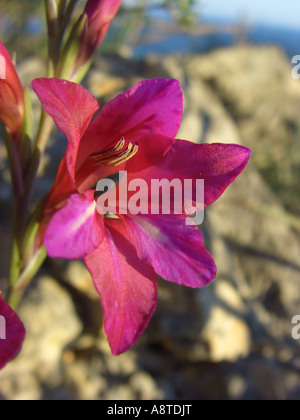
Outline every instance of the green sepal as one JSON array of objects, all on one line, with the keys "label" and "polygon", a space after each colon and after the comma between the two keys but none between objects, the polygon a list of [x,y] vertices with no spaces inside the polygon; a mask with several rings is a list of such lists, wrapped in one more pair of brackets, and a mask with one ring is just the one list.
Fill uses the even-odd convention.
[{"label": "green sepal", "polygon": [[46,199],[44,198],[39,204],[30,218],[27,224],[22,245],[22,254],[23,260],[26,266],[32,257],[35,252],[37,234],[40,226],[40,221],[44,210]]},{"label": "green sepal", "polygon": [[80,39],[84,30],[86,26],[87,20],[87,15],[84,14],[80,16],[76,23],[74,25],[64,47],[57,69],[56,73],[56,77],[58,77],[69,80],[73,77],[72,76],[76,71],[76,58],[80,49]]}]

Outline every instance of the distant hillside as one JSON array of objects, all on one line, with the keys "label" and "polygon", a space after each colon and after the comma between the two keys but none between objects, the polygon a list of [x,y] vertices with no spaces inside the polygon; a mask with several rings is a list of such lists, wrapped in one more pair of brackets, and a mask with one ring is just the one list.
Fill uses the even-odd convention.
[{"label": "distant hillside", "polygon": [[[273,44],[281,46],[289,57],[300,54],[300,30],[277,27],[262,25],[256,25],[247,28],[240,26],[241,31],[236,33],[226,29],[230,28],[230,24],[224,22],[210,22],[214,25],[217,30],[213,33],[209,33],[193,35],[183,33],[179,31],[174,33],[174,26],[172,31],[165,28],[167,23],[162,20],[160,25],[157,21],[155,27],[155,31],[150,27],[146,27],[143,34],[141,42],[134,49],[134,58],[140,58],[152,53],[165,54],[178,52],[183,54],[188,53],[205,53],[217,48],[234,45],[241,40],[241,34],[243,40],[250,42],[256,45]],[[238,28],[238,25],[233,24],[231,28]],[[209,26],[209,22],[204,22],[204,25]],[[151,43],[151,35],[155,39]]]}]

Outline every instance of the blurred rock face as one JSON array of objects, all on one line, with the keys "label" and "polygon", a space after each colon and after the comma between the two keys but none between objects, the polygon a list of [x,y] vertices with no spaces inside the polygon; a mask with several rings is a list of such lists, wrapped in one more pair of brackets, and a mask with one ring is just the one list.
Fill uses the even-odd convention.
[{"label": "blurred rock face", "polygon": [[[156,77],[170,77],[180,80],[185,96],[184,118],[178,137],[196,141],[242,143],[253,148],[252,163],[216,204],[207,209],[202,227],[207,248],[211,250],[218,267],[218,274],[214,283],[205,289],[193,290],[160,281],[158,308],[146,332],[132,350],[118,357],[111,356],[102,328],[101,307],[89,275],[82,262],[49,262],[28,293],[19,312],[28,330],[25,346],[20,356],[0,374],[0,392],[5,399],[246,399],[299,399],[300,393],[299,366],[299,343],[291,338],[291,318],[300,312],[300,250],[299,223],[294,215],[286,213],[285,208],[296,211],[299,205],[293,171],[299,171],[298,111],[300,107],[300,85],[291,78],[289,62],[282,52],[274,47],[259,48],[241,46],[235,48],[220,50],[204,56],[176,57],[152,57],[142,62],[132,62],[116,57],[96,64],[90,74],[86,87],[104,103],[140,79]],[[52,175],[47,179],[42,179],[38,189],[50,185],[62,153],[61,143],[57,142],[49,150],[44,168]],[[5,212],[8,199],[5,167],[1,165],[1,196],[4,203],[1,214],[1,229],[5,230],[8,216]],[[3,259],[6,245],[2,236],[0,244]]]},{"label": "blurred rock face", "polygon": [[265,179],[274,191],[279,194],[281,199],[286,206],[295,213],[299,213],[300,207],[299,171],[300,165],[299,119],[300,97],[300,82],[291,78],[291,64],[283,52],[274,46],[260,48],[248,46],[231,49],[229,54],[227,49],[216,51],[202,57],[192,57],[186,64],[188,73],[197,78],[203,79],[217,95],[236,123],[243,142],[254,149],[253,160]]}]

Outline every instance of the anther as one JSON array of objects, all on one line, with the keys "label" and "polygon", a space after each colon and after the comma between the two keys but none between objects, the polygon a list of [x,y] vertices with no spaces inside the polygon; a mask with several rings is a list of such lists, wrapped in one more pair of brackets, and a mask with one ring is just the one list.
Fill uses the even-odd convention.
[{"label": "anther", "polygon": [[109,167],[118,165],[125,162],[131,158],[137,153],[138,149],[138,144],[133,145],[131,141],[125,150],[119,153],[114,153],[121,151],[125,144],[125,140],[123,136],[117,144],[113,147],[105,151],[99,153],[95,153],[90,156],[97,165]]}]

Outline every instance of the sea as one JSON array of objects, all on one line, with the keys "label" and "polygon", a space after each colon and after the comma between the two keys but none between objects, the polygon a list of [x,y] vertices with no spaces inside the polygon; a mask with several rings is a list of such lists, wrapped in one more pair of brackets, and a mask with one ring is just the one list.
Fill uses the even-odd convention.
[{"label": "sea", "polygon": [[[232,46],[241,41],[240,37],[235,34],[219,31],[218,32],[198,35],[192,35],[188,33],[174,33],[167,35],[163,38],[153,42],[141,43],[137,44],[134,48],[134,58],[139,59],[153,53],[164,55],[170,53],[190,54],[191,53],[206,53],[214,49],[219,48]],[[260,24],[240,25],[243,30],[243,41],[251,43],[255,45],[276,45],[282,48],[290,59],[296,55],[300,55],[300,29],[284,27]],[[233,22],[213,18],[202,20],[202,23],[215,25],[221,28],[227,25],[238,25],[240,22]],[[151,28],[146,26],[144,29],[145,33],[151,31]],[[154,30],[159,31],[159,27]]]}]

